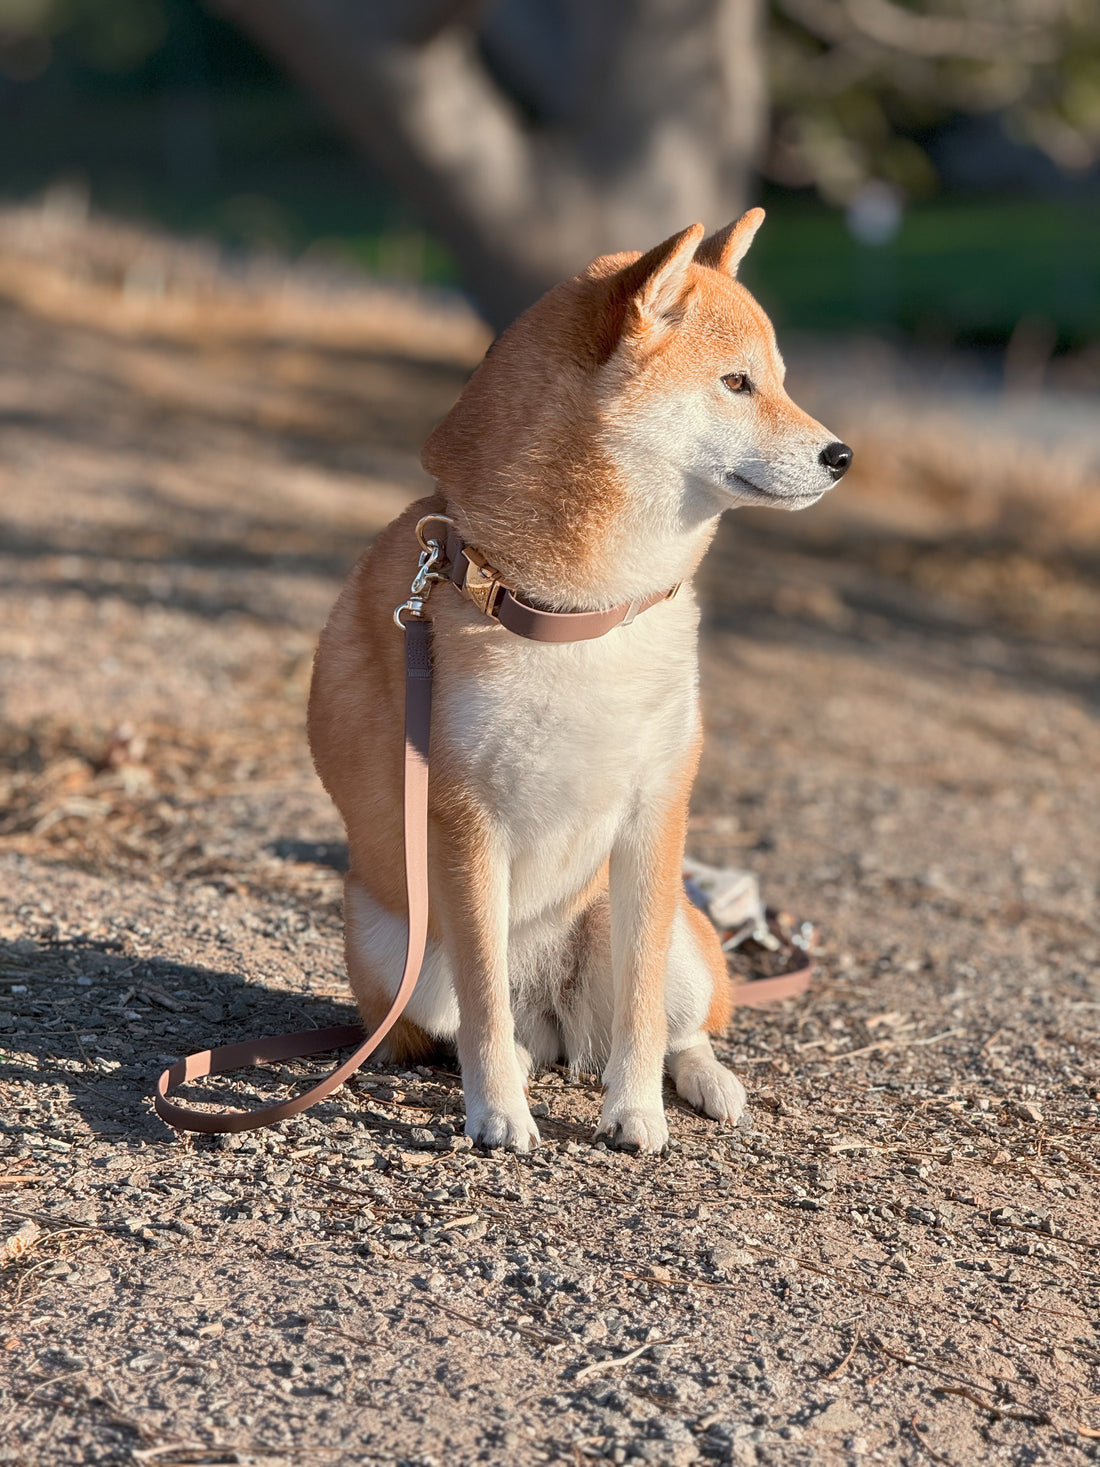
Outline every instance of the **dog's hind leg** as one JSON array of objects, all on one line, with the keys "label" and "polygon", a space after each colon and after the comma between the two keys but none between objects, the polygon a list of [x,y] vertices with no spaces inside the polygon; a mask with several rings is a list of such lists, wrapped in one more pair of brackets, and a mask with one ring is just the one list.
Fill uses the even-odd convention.
[{"label": "dog's hind leg", "polygon": [[[369,1033],[381,1022],[392,1002],[401,976],[407,931],[407,921],[376,902],[353,871],[345,878],[345,953],[349,980],[366,1029]],[[407,1062],[427,1054],[436,1040],[453,1037],[458,1021],[457,1006],[446,960],[438,942],[428,941],[421,973],[411,1001],[376,1053],[385,1062]]]},{"label": "dog's hind leg", "polygon": [[731,985],[717,933],[705,915],[690,902],[685,893],[673,927],[666,992],[669,1021],[669,1042],[665,1065],[681,1099],[714,1119],[736,1122],[745,1108],[746,1094],[743,1084],[714,1057],[707,1031],[720,1033],[728,1024],[731,1011]]}]

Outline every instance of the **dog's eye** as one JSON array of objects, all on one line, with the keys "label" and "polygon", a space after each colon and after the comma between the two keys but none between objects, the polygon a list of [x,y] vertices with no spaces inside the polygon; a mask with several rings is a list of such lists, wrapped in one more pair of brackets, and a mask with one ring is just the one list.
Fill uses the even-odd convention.
[{"label": "dog's eye", "polygon": [[725,375],[721,380],[728,390],[734,393],[749,393],[752,389],[751,384],[746,374],[737,372]]}]

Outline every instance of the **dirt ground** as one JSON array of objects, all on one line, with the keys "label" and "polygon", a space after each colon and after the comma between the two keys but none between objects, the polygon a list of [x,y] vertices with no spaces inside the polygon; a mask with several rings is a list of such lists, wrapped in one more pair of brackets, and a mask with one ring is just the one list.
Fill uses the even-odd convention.
[{"label": "dirt ground", "polygon": [[[668,1100],[675,1149],[662,1161],[592,1148],[597,1085],[550,1071],[534,1087],[544,1146],[527,1158],[468,1149],[454,1063],[362,1075],[322,1106],[272,1131],[221,1141],[180,1139],[154,1117],[148,1091],[165,1061],[210,1042],[349,1019],[340,948],[341,829],[308,763],[303,713],[313,642],[342,576],[363,543],[424,485],[415,452],[482,347],[480,328],[453,309],[263,267],[230,267],[138,236],[21,214],[0,222],[0,1094],[1,1464],[406,1463],[1071,1464],[1100,1458],[1100,1147],[1100,732],[1100,434],[1071,397],[1007,403],[956,370],[809,345],[791,352],[795,395],[856,446],[857,469],[828,502],[799,517],[744,512],[726,524],[703,573],[706,752],[693,808],[692,854],[756,870],[768,900],[818,924],[819,975],[809,998],[737,1016],[723,1051],[750,1088],[750,1124],[723,1130]],[[240,1097],[286,1092],[295,1066],[226,1086]]]}]

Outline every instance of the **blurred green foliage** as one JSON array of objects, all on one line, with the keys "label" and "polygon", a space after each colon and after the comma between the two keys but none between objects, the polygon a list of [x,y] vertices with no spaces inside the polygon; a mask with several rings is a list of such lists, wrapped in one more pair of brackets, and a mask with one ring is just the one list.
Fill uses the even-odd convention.
[{"label": "blurred green foliage", "polygon": [[[822,170],[787,180],[818,184],[819,194],[767,184],[768,225],[747,263],[746,278],[780,323],[811,329],[894,329],[942,342],[1004,343],[1021,320],[1041,322],[1066,347],[1100,336],[1100,205],[1082,201],[934,197],[935,177],[920,132],[964,102],[1006,97],[989,79],[1006,60],[921,55],[905,48],[868,40],[857,24],[897,21],[893,0],[775,0],[772,45],[777,147],[792,168],[791,117],[814,143]],[[191,0],[0,0],[0,194],[26,198],[61,176],[85,181],[96,206],[186,232],[212,234],[226,244],[321,259],[337,258],[389,279],[457,284],[453,263],[391,190],[353,157],[309,99],[285,80],[234,29]],[[1084,137],[1100,136],[1100,4],[1093,0],[1042,0],[1057,33],[1031,66],[1015,62],[1016,103],[1062,110]],[[868,176],[892,180],[912,201],[893,240],[876,248],[855,242],[839,209],[822,203],[820,194],[840,202]],[[978,48],[1022,7],[1040,14],[1040,0],[934,0],[912,14],[976,25]],[[1065,36],[1077,37],[1079,52],[1065,53]]]},{"label": "blurred green foliage", "polygon": [[1021,320],[1043,324],[1064,350],[1100,336],[1100,206],[1041,199],[938,200],[914,206],[905,214],[900,230],[889,244],[877,247],[859,245],[847,230],[843,214],[786,200],[769,207],[768,221],[742,272],[747,286],[756,291],[779,324],[829,331],[890,327],[935,343],[996,345],[1005,342]]},{"label": "blurred green foliage", "polygon": [[165,0],[0,0],[0,70],[14,80],[30,81],[39,78],[57,58],[59,42],[63,58],[110,75],[124,75],[145,64],[169,37],[169,16]]},{"label": "blurred green foliage", "polygon": [[956,114],[997,115],[1011,139],[1038,148],[1063,172],[1084,172],[1100,161],[1100,4],[1095,0],[770,0],[769,57],[773,118],[766,172],[771,179],[789,186],[813,185],[828,201],[846,205],[870,178],[889,182],[910,198],[928,197],[937,190],[936,170],[926,145],[930,132]]}]

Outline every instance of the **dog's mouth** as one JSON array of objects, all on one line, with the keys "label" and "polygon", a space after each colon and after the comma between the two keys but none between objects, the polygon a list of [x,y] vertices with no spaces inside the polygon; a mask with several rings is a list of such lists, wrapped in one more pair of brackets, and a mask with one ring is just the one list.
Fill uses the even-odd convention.
[{"label": "dog's mouth", "polygon": [[738,500],[759,502],[774,507],[795,510],[806,507],[816,502],[825,491],[789,494],[783,494],[764,489],[742,475],[732,471],[726,471],[722,476],[725,487],[734,493]]},{"label": "dog's mouth", "polygon": [[730,471],[723,476],[728,487],[735,488],[741,493],[755,498],[769,500],[777,497],[736,472]]}]

